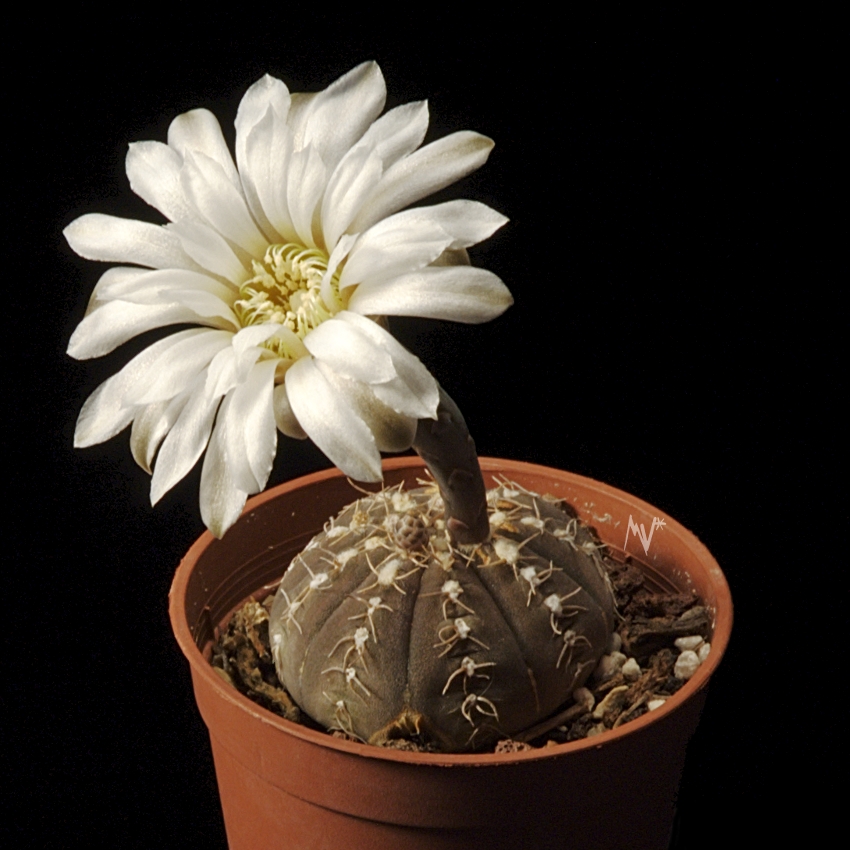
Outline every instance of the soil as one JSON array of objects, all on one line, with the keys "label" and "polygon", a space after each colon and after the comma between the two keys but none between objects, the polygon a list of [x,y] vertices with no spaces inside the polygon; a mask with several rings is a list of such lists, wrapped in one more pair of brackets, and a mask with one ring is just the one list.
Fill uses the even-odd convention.
[{"label": "soil", "polygon": [[[523,733],[496,743],[494,752],[510,752],[550,746],[596,735],[640,717],[681,688],[686,681],[673,673],[679,652],[674,643],[679,638],[698,635],[708,642],[711,628],[709,612],[693,593],[669,593],[652,589],[643,571],[629,558],[621,562],[608,555],[603,559],[614,589],[619,617],[619,623],[608,649],[614,654],[605,657],[585,688],[577,689],[574,702]],[[286,719],[325,731],[300,710],[278,680],[270,652],[268,615],[274,598],[272,594],[261,601],[251,599],[235,612],[213,645],[212,665],[222,678],[254,702]],[[418,751],[437,751],[433,744],[420,740],[394,739],[383,744],[394,748]],[[632,663],[623,670],[622,662],[634,658],[639,670]],[[335,737],[347,737],[343,732],[332,732]]]}]

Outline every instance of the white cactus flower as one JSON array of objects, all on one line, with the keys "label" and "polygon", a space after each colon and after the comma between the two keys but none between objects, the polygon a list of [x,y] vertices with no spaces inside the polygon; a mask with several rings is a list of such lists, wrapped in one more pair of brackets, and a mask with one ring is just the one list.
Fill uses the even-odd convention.
[{"label": "white cactus flower", "polygon": [[131,144],[125,165],[132,190],[170,220],[160,225],[97,214],[82,215],[64,233],[73,250],[87,259],[130,264],[108,269],[97,283],[86,315],[71,337],[68,353],[79,360],[103,355],[145,330],[177,324],[194,324],[149,346],[89,396],[79,416],[74,443],[81,448],[107,440],[132,423],[131,446],[136,461],[152,475],[151,498],[153,503],[187,474],[204,452],[200,499],[203,520],[218,537],[237,519],[248,496],[265,488],[277,447],[276,427],[291,437],[310,437],[344,473],[361,481],[381,480],[380,451],[400,451],[410,446],[418,418],[436,417],[439,389],[426,368],[371,317],[410,315],[475,323],[498,317],[513,299],[495,274],[469,266],[464,249],[488,237],[507,220],[482,203],[460,200],[398,212],[483,165],[494,143],[476,132],[458,132],[420,148],[429,121],[426,102],[404,104],[379,117],[387,94],[380,68],[372,62],[360,65],[317,94],[291,94],[282,82],[267,75],[247,90],[237,111],[235,165],[214,115],[200,108],[178,116],[169,127],[167,144],[151,141]]}]

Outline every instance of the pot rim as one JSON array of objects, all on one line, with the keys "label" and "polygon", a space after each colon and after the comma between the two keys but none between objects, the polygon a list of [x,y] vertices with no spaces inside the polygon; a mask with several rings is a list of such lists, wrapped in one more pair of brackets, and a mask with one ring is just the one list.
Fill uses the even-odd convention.
[{"label": "pot rim", "polygon": [[[188,551],[178,567],[169,594],[169,614],[177,641],[195,676],[200,676],[227,700],[262,723],[305,742],[351,755],[380,760],[436,767],[489,766],[564,757],[571,753],[613,745],[662,720],[705,688],[724,655],[730,638],[733,618],[733,606],[729,586],[723,573],[713,556],[697,537],[664,512],[666,528],[677,533],[705,566],[717,601],[713,606],[714,622],[710,654],[688,681],[661,706],[621,726],[590,738],[525,751],[506,753],[465,753],[455,754],[410,752],[344,740],[285,719],[261,707],[224,682],[216,673],[195,642],[185,611],[186,592],[192,569],[202,554],[217,539],[206,529]],[[483,472],[540,474],[556,472],[582,486],[588,486],[614,498],[627,498],[630,505],[651,515],[659,509],[631,494],[591,478],[538,464],[482,456],[479,460]],[[330,468],[294,479],[258,494],[247,501],[242,517],[279,495],[329,479],[346,477],[337,468]],[[383,470],[425,466],[416,455],[383,459]]]}]

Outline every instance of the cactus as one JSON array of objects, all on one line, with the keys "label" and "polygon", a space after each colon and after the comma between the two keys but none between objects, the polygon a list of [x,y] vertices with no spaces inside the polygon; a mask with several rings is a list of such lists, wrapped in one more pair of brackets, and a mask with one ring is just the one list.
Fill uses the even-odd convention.
[{"label": "cactus", "polygon": [[477,749],[533,726],[560,707],[593,671],[615,624],[613,596],[598,551],[601,544],[568,506],[505,481],[486,494],[472,443],[458,410],[442,393],[439,421],[420,425],[416,446],[437,482],[407,492],[398,487],[363,496],[333,519],[293,561],[283,578],[271,612],[270,635],[277,673],[294,700],[319,724],[377,745],[394,738],[418,737],[449,753]]}]

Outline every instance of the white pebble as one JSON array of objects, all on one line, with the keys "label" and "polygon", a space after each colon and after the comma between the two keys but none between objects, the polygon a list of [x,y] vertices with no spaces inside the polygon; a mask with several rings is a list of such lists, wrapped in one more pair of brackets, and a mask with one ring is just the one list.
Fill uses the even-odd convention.
[{"label": "white pebble", "polygon": [[622,685],[612,689],[594,709],[592,715],[593,719],[599,720],[603,720],[605,714],[611,706],[620,703],[622,695],[628,690],[628,686]]},{"label": "white pebble", "polygon": [[674,668],[674,677],[684,680],[688,680],[694,675],[700,664],[699,656],[692,650],[685,650],[680,654],[675,663]]},{"label": "white pebble", "polygon": [[602,656],[594,672],[594,676],[597,680],[604,681],[610,678],[619,672],[626,660],[626,656],[622,653],[618,652],[614,652]]},{"label": "white pebble", "polygon": [[607,654],[619,652],[622,646],[622,639],[619,633],[613,632],[609,638],[606,648]]},{"label": "white pebble", "polygon": [[659,698],[648,700],[647,705],[648,710],[652,711],[657,709],[664,705],[667,699]]},{"label": "white pebble", "polygon": [[691,650],[696,651],[704,642],[702,637],[698,635],[680,637],[675,640],[675,646],[681,651]]},{"label": "white pebble", "polygon": [[573,692],[572,697],[576,704],[583,705],[587,711],[592,709],[595,703],[595,699],[591,691],[584,687],[580,687]]},{"label": "white pebble", "polygon": [[636,681],[641,675],[641,668],[634,658],[628,658],[626,662],[624,663],[621,671],[624,677],[628,681]]},{"label": "white pebble", "polygon": [[709,655],[711,647],[711,643],[705,642],[700,647],[698,651],[698,657],[701,663],[705,661]]}]

